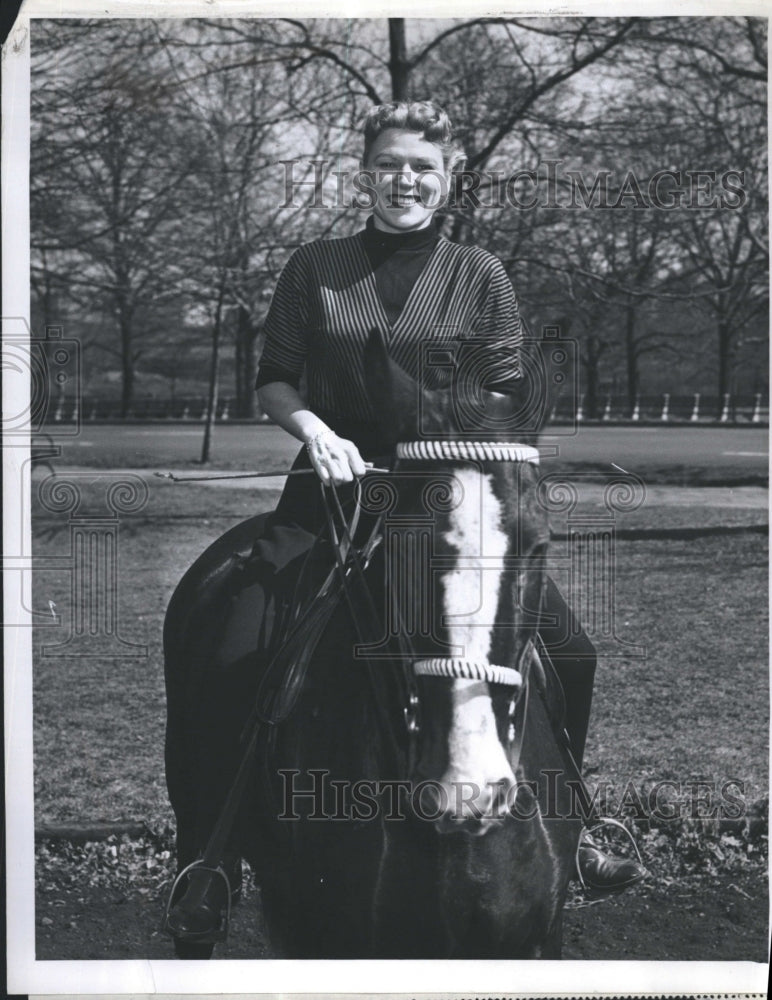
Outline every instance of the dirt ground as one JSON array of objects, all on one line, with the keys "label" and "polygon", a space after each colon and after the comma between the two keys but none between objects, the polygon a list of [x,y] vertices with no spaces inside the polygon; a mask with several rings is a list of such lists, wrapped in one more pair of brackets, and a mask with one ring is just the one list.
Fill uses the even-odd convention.
[{"label": "dirt ground", "polygon": [[[654,884],[620,896],[565,910],[564,959],[768,961],[767,925],[768,911],[767,880],[763,872],[753,870],[716,877],[694,876],[666,886]],[[160,930],[163,900],[146,895],[124,894],[113,889],[58,889],[38,892],[36,913],[37,959],[173,959],[172,943]],[[259,891],[252,888],[234,910],[228,942],[217,946],[214,959],[256,959],[272,957],[259,909]]]}]

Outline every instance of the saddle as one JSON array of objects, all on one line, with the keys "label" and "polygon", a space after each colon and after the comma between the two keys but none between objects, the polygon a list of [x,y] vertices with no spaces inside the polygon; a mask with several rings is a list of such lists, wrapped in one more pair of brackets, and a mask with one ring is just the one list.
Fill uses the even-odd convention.
[{"label": "saddle", "polygon": [[256,537],[262,534],[269,514],[265,513],[251,518],[236,525],[210,545],[189,568],[175,590],[169,603],[164,628],[164,652],[168,662],[181,648],[182,637],[193,634],[198,637],[220,610],[223,593],[233,587],[247,563]]},{"label": "saddle", "polygon": [[325,547],[320,541],[311,552],[312,566],[304,565],[291,590],[286,586],[279,586],[273,596],[277,603],[277,616],[272,639],[267,651],[267,665],[261,679],[255,710],[259,720],[272,726],[286,719],[292,710],[302,689],[313,654],[332,616],[340,605],[343,594],[343,581],[322,572],[325,562],[322,558]]}]

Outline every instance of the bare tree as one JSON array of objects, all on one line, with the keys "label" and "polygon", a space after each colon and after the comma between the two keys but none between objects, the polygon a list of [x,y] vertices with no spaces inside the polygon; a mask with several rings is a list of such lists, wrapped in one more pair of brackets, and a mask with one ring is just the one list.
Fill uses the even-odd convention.
[{"label": "bare tree", "polygon": [[75,303],[85,305],[96,297],[108,305],[118,333],[122,380],[122,414],[130,413],[135,389],[135,368],[140,350],[135,318],[140,307],[178,294],[178,287],[170,277],[176,265],[169,252],[169,233],[176,227],[185,199],[185,182],[192,172],[196,156],[180,157],[181,144],[175,141],[180,123],[165,74],[159,69],[154,27],[148,22],[44,21],[37,26],[33,50],[32,139],[33,271],[37,287],[65,289]]},{"label": "bare tree", "polygon": [[768,312],[767,167],[766,55],[764,24],[751,18],[702,18],[689,21],[686,37],[675,27],[669,40],[665,32],[653,32],[646,43],[655,53],[656,65],[649,70],[649,78],[664,90],[661,100],[688,139],[683,158],[684,172],[689,174],[689,196],[674,220],[673,237],[682,254],[679,283],[689,282],[691,294],[704,300],[713,314],[716,338],[716,380],[719,407],[724,396],[732,390],[732,373],[738,361],[737,352],[744,329]]},{"label": "bare tree", "polygon": [[[345,235],[361,227],[361,217],[349,207],[344,175],[357,165],[359,121],[369,105],[391,99],[433,97],[449,109],[468,153],[474,190],[445,214],[444,228],[455,240],[480,242],[505,260],[526,313],[541,320],[575,312],[573,330],[580,334],[589,397],[597,395],[603,378],[624,379],[631,406],[652,358],[681,362],[679,330],[667,326],[666,302],[692,302],[714,314],[716,369],[724,393],[766,310],[765,25],[749,18],[482,18],[451,21],[266,19],[159,22],[44,22],[32,46],[35,59],[33,173],[34,285],[38,312],[50,318],[67,307],[92,321],[103,311],[113,317],[114,331],[88,348],[115,351],[122,361],[124,412],[131,406],[136,366],[153,331],[177,309],[180,324],[164,331],[169,353],[181,350],[187,328],[211,327],[210,418],[214,419],[218,366],[233,364],[237,413],[252,414],[256,349],[274,281],[292,248],[311,238]],[[637,204],[636,192],[665,166],[676,171],[685,190],[698,170],[715,170],[714,191],[733,175],[738,199],[667,210]],[[529,172],[540,179],[537,201],[527,207],[500,199]],[[593,182],[606,172],[610,205],[589,204]],[[164,347],[156,342],[152,356],[159,365]]]}]

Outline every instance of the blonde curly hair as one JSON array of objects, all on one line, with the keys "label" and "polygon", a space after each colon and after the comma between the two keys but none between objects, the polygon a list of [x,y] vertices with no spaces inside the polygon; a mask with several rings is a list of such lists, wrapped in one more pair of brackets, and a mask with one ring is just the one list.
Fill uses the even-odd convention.
[{"label": "blonde curly hair", "polygon": [[460,167],[465,160],[465,154],[459,143],[454,139],[452,125],[449,117],[443,109],[431,101],[401,101],[374,106],[366,115],[362,128],[364,136],[364,148],[363,161],[367,162],[373,145],[380,134],[389,129],[418,132],[442,151],[444,167],[448,173]]}]

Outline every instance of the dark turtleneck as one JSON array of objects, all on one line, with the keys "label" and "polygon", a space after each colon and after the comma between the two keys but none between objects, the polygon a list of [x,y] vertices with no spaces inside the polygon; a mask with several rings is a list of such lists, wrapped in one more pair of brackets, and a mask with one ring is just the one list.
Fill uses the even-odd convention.
[{"label": "dark turtleneck", "polygon": [[426,264],[440,238],[433,220],[424,229],[395,233],[387,232],[377,229],[371,216],[361,234],[362,240],[376,280],[376,285],[389,322],[392,327],[400,314],[418,277]]}]

